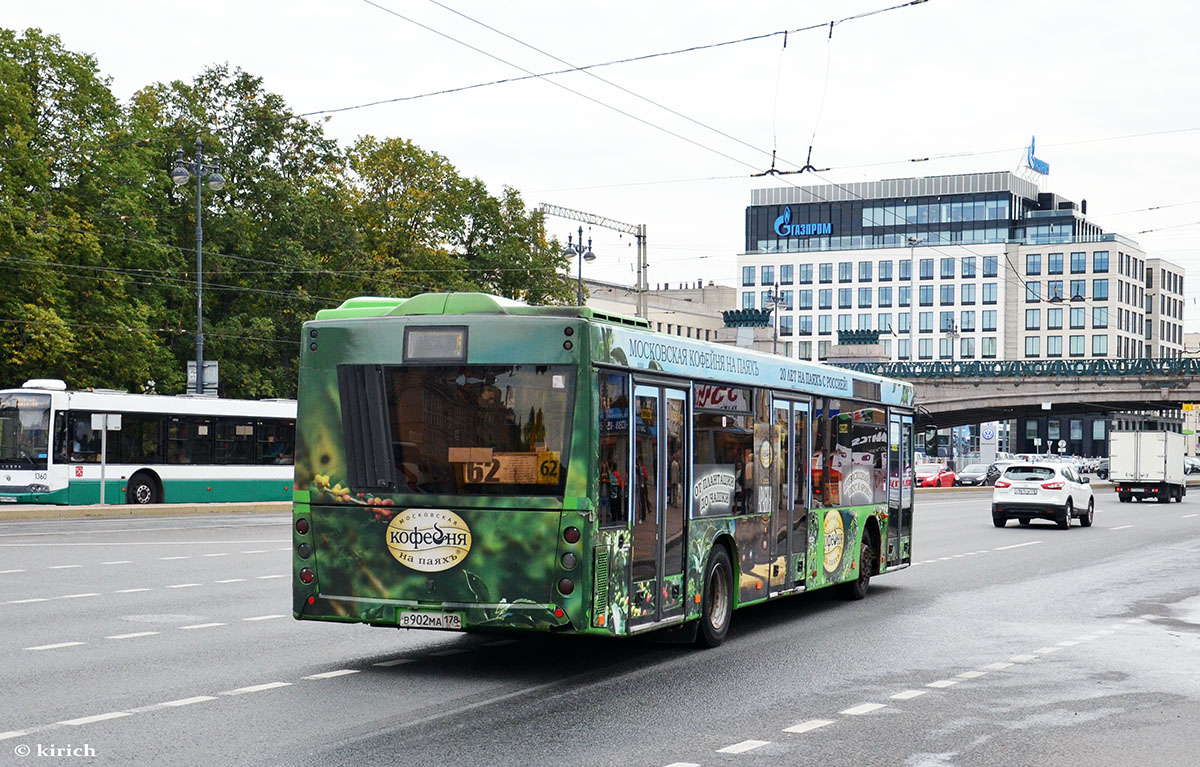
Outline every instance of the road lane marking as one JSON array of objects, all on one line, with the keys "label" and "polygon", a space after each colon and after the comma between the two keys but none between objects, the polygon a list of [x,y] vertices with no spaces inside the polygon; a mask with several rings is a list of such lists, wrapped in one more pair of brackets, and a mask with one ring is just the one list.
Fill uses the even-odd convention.
[{"label": "road lane marking", "polygon": [[320,680],[361,673],[357,670],[347,669],[333,671],[320,673],[303,677],[303,679],[310,680]]},{"label": "road lane marking", "polygon": [[1113,531],[1118,530],[1128,529],[1134,527],[1133,525],[1124,525],[1109,528],[1108,529]]},{"label": "road lane marking", "polygon": [[1056,643],[1059,647],[1071,647],[1079,644],[1079,641],[1069,640],[1065,640],[1060,642]]},{"label": "road lane marking", "polygon": [[161,633],[158,631],[146,631],[142,632],[139,632],[105,637],[106,639],[119,640],[155,635]]},{"label": "road lane marking", "polygon": [[247,550],[240,553],[247,554],[268,553],[269,550]]},{"label": "road lane marking", "polygon": [[925,685],[926,687],[935,688],[946,688],[954,685],[959,684],[959,680],[953,679],[945,679],[932,682]]},{"label": "road lane marking", "polygon": [[454,649],[442,651],[430,654],[431,657],[447,657],[466,653],[469,650],[459,648],[458,649]]},{"label": "road lane marking", "polygon": [[165,702],[158,705],[165,707],[179,707],[213,700],[217,700],[217,698],[212,696],[197,696],[188,698]]},{"label": "road lane marking", "polygon": [[890,696],[891,699],[900,700],[910,700],[923,695],[928,694],[929,690],[907,690]]},{"label": "road lane marking", "polygon": [[1050,654],[1058,651],[1062,649],[1061,647],[1054,647],[1048,646],[1046,647],[1039,648],[1033,651],[1036,654],[1042,655],[1045,654]]},{"label": "road lane marking", "polygon": [[22,737],[27,735],[30,733],[27,731],[9,731],[7,732],[0,732],[0,740],[4,740],[18,737]]},{"label": "road lane marking", "polygon": [[31,651],[38,651],[56,649],[75,646],[79,646],[85,644],[84,642],[66,642],[62,643],[52,644],[47,645],[28,647],[23,649]]},{"label": "road lane marking", "polygon": [[1181,517],[1185,519],[1189,518],[1193,518],[1199,516],[1200,516],[1200,514],[1192,513],[1194,514],[1190,514],[1184,515]]},{"label": "road lane marking", "polygon": [[957,675],[958,678],[967,679],[973,679],[981,677],[989,673],[985,671],[969,671]]},{"label": "road lane marking", "polygon": [[83,565],[73,564],[72,565],[68,565],[48,566],[47,569],[68,569],[81,568]]},{"label": "road lane marking", "polygon": [[228,553],[210,553],[202,555],[205,557],[219,557],[228,556]]},{"label": "road lane marking", "polygon": [[769,741],[751,740],[747,740],[717,750],[717,753],[721,753],[738,754],[747,752],[769,744]]},{"label": "road lane marking", "polygon": [[281,618],[287,617],[283,614],[274,614],[272,615],[267,615],[244,618],[241,620],[246,621],[260,621]]},{"label": "road lane marking", "polygon": [[173,556],[161,557],[157,558],[161,561],[163,561],[189,559],[191,556],[182,555]]},{"label": "road lane marking", "polygon": [[275,575],[271,575],[257,576],[256,579],[276,579],[289,577],[285,574],[281,575],[277,574]]},{"label": "road lane marking", "polygon": [[169,585],[164,588],[175,589],[183,588],[196,587],[202,585],[199,583],[186,583],[180,584]]},{"label": "road lane marking", "polygon": [[700,767],[702,766],[696,763],[680,762],[675,762],[665,766],[666,767]]},{"label": "road lane marking", "polygon": [[118,590],[113,593],[129,593],[148,592],[154,589],[148,588],[132,588],[130,589],[126,589]]},{"label": "road lane marking", "polygon": [[794,733],[799,734],[815,730],[835,723],[834,720],[817,719],[813,719],[784,729],[784,732]]},{"label": "road lane marking", "polygon": [[286,682],[272,682],[245,687],[219,693],[221,695],[225,695],[232,696],[268,690],[292,685],[292,683]]},{"label": "road lane marking", "polygon": [[866,714],[886,707],[886,704],[872,703],[864,703],[838,712],[844,715],[851,715],[853,716]]},{"label": "road lane marking", "polygon": [[77,594],[64,595],[54,598],[56,599],[71,599],[91,597],[96,596],[100,596],[100,593],[81,593]]},{"label": "road lane marking", "polygon": [[232,579],[228,579],[215,581],[215,583],[221,584],[239,582],[243,582],[247,579],[241,578],[234,578]]},{"label": "road lane marking", "polygon": [[1016,663],[1024,663],[1038,659],[1036,655],[1022,654],[1024,655],[1017,655],[1010,658],[1010,660]]},{"label": "road lane marking", "polygon": [[1075,638],[1076,641],[1081,642],[1091,641],[1098,638],[1098,636],[1094,634],[1086,634]]},{"label": "road lane marking", "polygon": [[1043,541],[1032,541],[1028,542],[1000,547],[992,549],[992,551],[1004,551],[1028,546],[1041,544]]},{"label": "road lane marking", "polygon": [[117,561],[112,561],[102,562],[101,565],[108,565],[127,564],[133,562],[130,560],[121,560]]},{"label": "road lane marking", "polygon": [[117,711],[113,712],[70,720],[64,720],[57,723],[63,725],[79,726],[89,724],[96,722],[103,721],[130,716],[130,712],[124,711]]},{"label": "road lane marking", "polygon": [[414,659],[408,658],[401,658],[373,664],[374,666],[381,667],[393,667],[414,662]]},{"label": "road lane marking", "polygon": [[28,599],[12,600],[5,603],[6,604],[21,604],[41,602],[49,601],[49,598],[26,598]]},{"label": "road lane marking", "polygon": [[9,570],[0,570],[0,574],[6,574],[26,572],[26,570],[22,569],[11,569]]},{"label": "road lane marking", "polygon": [[215,622],[211,623],[205,623],[179,627],[180,630],[191,630],[222,626],[227,625],[226,623]]},{"label": "road lane marking", "polygon": [[980,667],[983,669],[994,671],[1002,670],[1010,667],[1014,665],[1013,663],[1009,662],[999,662]]}]

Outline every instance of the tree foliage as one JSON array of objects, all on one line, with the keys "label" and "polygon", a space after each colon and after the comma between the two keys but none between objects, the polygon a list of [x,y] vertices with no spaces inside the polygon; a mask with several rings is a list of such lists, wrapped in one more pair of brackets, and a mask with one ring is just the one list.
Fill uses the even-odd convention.
[{"label": "tree foliage", "polygon": [[402,138],[362,137],[347,149],[325,135],[322,125],[295,116],[281,97],[268,91],[260,78],[228,65],[207,68],[189,82],[150,83],[121,105],[92,57],[67,51],[53,34],[0,30],[0,187],[0,388],[34,377],[63,377],[71,387],[113,387],[141,391],[153,379],[157,392],[183,392],[187,361],[194,358],[196,295],[196,179],[176,189],[167,175],[178,147],[191,160],[197,135],[206,161],[219,158],[227,186],[201,192],[205,359],[219,360],[222,397],[294,396],[301,323],[318,311],[355,295],[409,295],[430,291],[483,291],[537,303],[571,302],[574,290],[558,242],[547,241],[541,214],[528,212],[518,192],[508,187],[493,196],[481,180],[462,176],[448,159]]}]

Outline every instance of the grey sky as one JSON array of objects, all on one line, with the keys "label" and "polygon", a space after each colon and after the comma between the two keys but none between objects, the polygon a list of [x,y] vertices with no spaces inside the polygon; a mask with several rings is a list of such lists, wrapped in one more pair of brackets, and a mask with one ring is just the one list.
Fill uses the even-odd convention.
[{"label": "grey sky", "polygon": [[[727,138],[579,72],[552,78],[595,102],[540,79],[340,113],[330,118],[326,130],[345,144],[362,134],[405,137],[450,159],[465,174],[518,188],[528,203],[548,202],[648,227],[650,283],[708,279],[734,285],[734,255],[743,248],[745,205],[756,186],[823,183],[809,174],[777,180],[748,177],[770,166],[770,151],[777,148],[780,169],[803,163],[815,128],[813,163],[826,181],[845,182],[906,176],[1016,169],[1031,134],[1037,134],[1038,156],[1051,164],[1042,188],[1088,204],[1089,214],[1102,228],[1138,239],[1147,252],[1188,268],[1188,330],[1198,330],[1194,298],[1200,295],[1200,225],[1200,178],[1199,5],[1181,0],[1035,2],[1027,0],[933,0],[916,5],[825,29],[754,42],[594,70],[597,75],[737,139]],[[521,75],[520,71],[360,0],[210,0],[200,3],[165,0],[0,0],[0,23],[14,29],[35,26],[60,35],[68,48],[93,53],[121,99],[149,82],[191,78],[207,64],[226,62],[259,76],[297,112],[339,107]],[[443,0],[445,5],[578,66],[822,23],[895,4],[895,0],[811,0],[807,2],[607,2]],[[564,66],[426,0],[372,0],[378,4],[535,73]],[[596,261],[584,266],[586,276],[633,283],[634,249],[629,237],[593,228]],[[549,231],[564,241],[579,223],[550,218]]]}]

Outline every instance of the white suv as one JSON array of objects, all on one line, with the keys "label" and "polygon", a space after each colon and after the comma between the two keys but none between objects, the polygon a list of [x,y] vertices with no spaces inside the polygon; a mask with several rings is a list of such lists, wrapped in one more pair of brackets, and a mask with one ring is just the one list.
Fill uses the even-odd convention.
[{"label": "white suv", "polygon": [[1079,475],[1074,467],[1066,464],[1044,463],[1016,463],[1005,467],[1003,473],[995,482],[992,503],[993,524],[997,527],[1004,527],[1010,518],[1015,518],[1023,525],[1027,525],[1034,519],[1054,520],[1062,530],[1069,528],[1072,516],[1078,518],[1082,527],[1091,527],[1094,514],[1094,501],[1089,479]]}]

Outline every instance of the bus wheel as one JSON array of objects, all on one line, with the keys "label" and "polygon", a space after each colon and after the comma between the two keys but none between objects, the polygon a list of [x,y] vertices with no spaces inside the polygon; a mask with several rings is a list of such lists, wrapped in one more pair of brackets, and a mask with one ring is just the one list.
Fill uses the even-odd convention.
[{"label": "bus wheel", "polygon": [[860,600],[866,597],[868,590],[874,559],[874,555],[869,541],[865,537],[861,543],[857,578],[853,581],[843,584],[842,589],[842,597],[849,600]]},{"label": "bus wheel", "polygon": [[702,611],[698,641],[702,646],[713,647],[720,645],[727,633],[733,610],[733,595],[732,568],[728,554],[723,546],[718,545],[711,550],[705,567],[703,584]]},{"label": "bus wheel", "polygon": [[155,482],[150,476],[144,473],[136,473],[127,484],[126,503],[141,505],[160,503],[159,494]]}]

